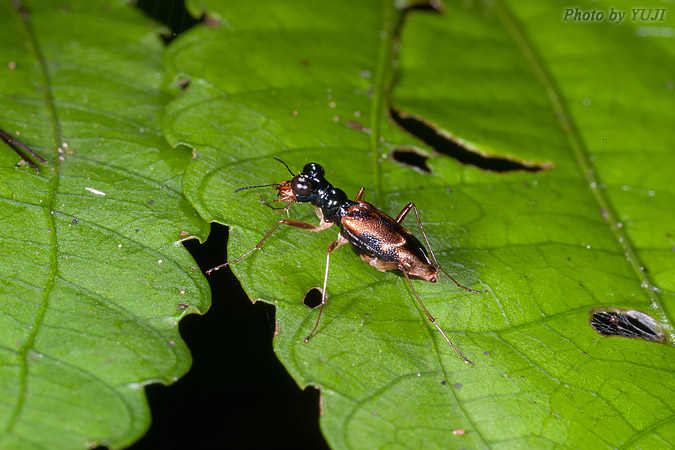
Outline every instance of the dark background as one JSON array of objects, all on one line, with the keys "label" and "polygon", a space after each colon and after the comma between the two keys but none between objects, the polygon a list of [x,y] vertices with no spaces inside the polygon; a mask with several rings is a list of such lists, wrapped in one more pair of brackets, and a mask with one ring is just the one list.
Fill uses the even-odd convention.
[{"label": "dark background", "polygon": [[[277,359],[272,349],[272,339],[274,327],[274,307],[262,303],[252,304],[229,269],[214,272],[208,279],[212,290],[212,308],[203,316],[191,315],[184,318],[179,325],[181,335],[192,352],[193,366],[186,375],[170,386],[150,385],[146,391],[152,415],[152,425],[147,434],[130,448],[134,450],[159,449],[215,448],[316,449],[328,448],[319,428],[319,392],[312,388],[302,391]],[[169,27],[173,34],[164,38],[167,42],[199,22],[187,13],[182,0],[139,0],[138,7],[151,17]],[[201,246],[196,240],[184,244],[203,271],[226,261],[227,228],[214,224],[210,238]]]},{"label": "dark background", "polygon": [[[212,307],[205,316],[188,315],[179,324],[181,334],[192,352],[193,366],[185,376],[170,386],[150,385],[146,390],[152,414],[152,424],[148,434],[130,448],[135,450],[158,449],[247,448],[319,449],[328,448],[318,426],[319,414],[319,392],[312,388],[302,391],[277,359],[272,349],[272,339],[274,328],[274,307],[260,302],[252,304],[229,269],[218,271],[207,277],[212,288]],[[185,244],[203,271],[224,262],[228,228],[214,223],[210,237],[202,246],[196,241],[189,241]]]}]

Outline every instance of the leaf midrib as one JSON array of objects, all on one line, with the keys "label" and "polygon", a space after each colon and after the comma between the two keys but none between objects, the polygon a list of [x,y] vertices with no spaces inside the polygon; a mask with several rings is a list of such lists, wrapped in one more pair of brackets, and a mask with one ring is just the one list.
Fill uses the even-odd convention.
[{"label": "leaf midrib", "polygon": [[379,159],[379,140],[381,132],[381,122],[386,119],[385,111],[386,93],[386,82],[389,77],[391,69],[394,33],[393,24],[394,6],[392,1],[382,0],[380,5],[381,17],[379,30],[380,44],[377,51],[378,56],[374,78],[374,93],[372,97],[369,127],[372,131],[369,137],[369,144],[371,156],[371,166],[372,180],[374,191],[374,204],[383,204],[383,191],[381,171],[381,165]]},{"label": "leaf midrib", "polygon": [[41,327],[48,304],[48,299],[54,287],[58,265],[57,256],[57,235],[56,224],[52,213],[54,205],[55,197],[59,182],[60,163],[57,150],[62,139],[61,131],[58,121],[53,97],[51,80],[45,59],[37,38],[30,21],[30,14],[24,11],[20,11],[20,7],[13,9],[22,25],[28,44],[38,63],[44,85],[42,90],[46,107],[49,113],[52,130],[52,135],[54,139],[52,143],[52,162],[54,166],[45,172],[52,173],[48,187],[49,192],[46,203],[43,207],[43,212],[45,216],[45,221],[50,230],[50,270],[46,285],[44,289],[42,301],[38,309],[28,338],[18,351],[22,361],[19,377],[20,385],[16,403],[5,429],[7,434],[11,434],[19,416],[22,412],[27,392],[28,364],[28,354],[33,348],[36,337]]}]

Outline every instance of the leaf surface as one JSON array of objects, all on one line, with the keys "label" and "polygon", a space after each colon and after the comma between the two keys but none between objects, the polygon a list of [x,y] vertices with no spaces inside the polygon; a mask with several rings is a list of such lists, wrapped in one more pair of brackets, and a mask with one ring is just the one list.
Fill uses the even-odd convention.
[{"label": "leaf surface", "polygon": [[[673,189],[668,180],[673,140],[673,48],[660,36],[644,36],[650,23],[564,23],[565,3],[505,2],[449,6],[443,13],[413,10],[404,15],[390,2],[259,4],[204,0],[191,5],[196,14],[206,10],[217,26],[196,28],[172,43],[166,60],[169,70],[191,81],[184,94],[169,106],[164,123],[169,142],[186,144],[199,151],[184,180],[185,195],[205,219],[230,225],[230,259],[248,252],[282,216],[259,204],[258,192],[271,202],[274,189],[233,192],[235,188],[283,181],[291,177],[272,157],[279,157],[297,171],[308,161],[323,164],[329,180],[352,196],[363,186],[368,200],[393,216],[409,201],[414,201],[440,263],[464,285],[489,289],[489,295],[469,294],[442,277],[436,285],[415,280],[415,286],[433,316],[476,367],[465,366],[427,321],[402,277],[372,270],[344,247],[331,254],[328,302],[316,336],[303,344],[318,315],[301,303],[308,289],[322,286],[326,249],[337,232],[308,233],[280,226],[259,251],[232,266],[250,297],[278,305],[276,353],[300,385],[316,385],[322,390],[322,430],[334,448],[592,448],[673,446],[673,287]],[[598,307],[643,311],[658,321],[668,344],[599,335],[589,324],[591,312]],[[389,116],[397,114],[433,130],[428,140],[404,132]],[[394,159],[395,151],[421,154],[429,173],[404,166]],[[317,223],[312,210],[304,204],[291,207],[290,218]],[[460,165],[454,143],[480,157],[474,165]],[[502,172],[493,169],[501,159],[522,169]],[[407,218],[407,228],[420,236],[412,218]]]},{"label": "leaf surface", "polygon": [[162,48],[157,27],[125,3],[27,1],[22,3],[0,2],[0,46],[4,58],[0,67],[0,126],[49,160],[37,174],[31,167],[15,167],[17,156],[3,144],[0,154],[0,393],[0,449],[76,448],[99,445],[117,448],[130,444],[148,428],[150,417],[142,386],[152,382],[171,383],[188,370],[191,357],[177,330],[177,323],[184,314],[204,311],[209,305],[209,289],[190,256],[180,245],[180,240],[205,234],[207,228],[181,194],[181,174],[191,155],[187,149],[172,149],[166,144],[159,126],[160,112],[169,97],[160,89]]}]

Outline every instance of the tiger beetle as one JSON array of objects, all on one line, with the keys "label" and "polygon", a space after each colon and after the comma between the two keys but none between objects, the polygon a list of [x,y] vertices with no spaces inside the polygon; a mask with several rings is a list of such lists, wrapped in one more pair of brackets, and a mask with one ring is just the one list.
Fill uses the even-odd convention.
[{"label": "tiger beetle", "polygon": [[[411,276],[430,282],[437,282],[439,269],[460,288],[471,293],[485,293],[487,290],[474,290],[462,285],[441,267],[430,245],[414,203],[409,203],[393,218],[369,203],[363,201],[364,188],[360,189],[354,201],[349,199],[344,191],[333,186],[325,178],[324,167],[315,163],[306,164],[299,175],[294,174],[288,166],[278,158],[273,158],[284,164],[293,177],[290,181],[265,185],[248,186],[237,189],[236,192],[246,189],[275,186],[278,192],[277,201],[286,203],[286,207],[276,208],[287,211],[293,203],[311,203],[320,221],[319,225],[288,219],[279,220],[254,248],[237,258],[208,270],[207,274],[240,261],[255,251],[260,250],[263,244],[279,225],[286,225],[313,232],[318,232],[337,224],[340,230],[337,239],[328,246],[320,309],[314,327],[303,342],[307,342],[316,333],[327,297],[326,293],[331,251],[349,242],[361,259],[382,272],[397,269],[403,274],[412,292],[429,320],[433,324],[456,353],[469,365],[473,365],[450,340],[427,309],[410,281]],[[428,249],[428,254],[422,243],[401,224],[412,208]]]},{"label": "tiger beetle", "polygon": [[[34,158],[44,165],[48,162],[35,152],[29,147],[4,130],[0,129],[0,140],[6,143],[11,148],[25,161],[34,169],[39,173],[39,168],[37,164],[30,159],[26,153],[30,154]],[[22,164],[20,162],[17,166]]]}]

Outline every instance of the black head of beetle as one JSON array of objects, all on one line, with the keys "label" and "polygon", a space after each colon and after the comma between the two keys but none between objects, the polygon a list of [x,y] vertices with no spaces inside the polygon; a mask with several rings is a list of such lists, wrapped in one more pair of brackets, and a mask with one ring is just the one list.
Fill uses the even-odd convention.
[{"label": "black head of beetle", "polygon": [[333,186],[325,179],[323,167],[315,163],[309,163],[304,166],[302,172],[291,180],[291,187],[296,197],[296,201],[300,203],[310,203],[316,206],[320,206],[321,199],[327,190]]},{"label": "black head of beetle", "polygon": [[310,203],[314,206],[321,208],[325,220],[329,222],[334,222],[338,219],[341,206],[348,202],[348,198],[344,191],[333,187],[324,177],[325,171],[321,165],[314,163],[309,163],[304,166],[302,172],[291,180],[291,187],[295,196],[295,201],[299,203]]}]

